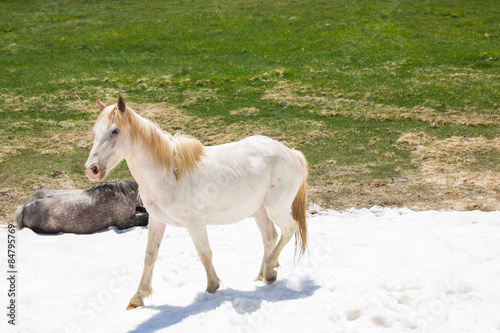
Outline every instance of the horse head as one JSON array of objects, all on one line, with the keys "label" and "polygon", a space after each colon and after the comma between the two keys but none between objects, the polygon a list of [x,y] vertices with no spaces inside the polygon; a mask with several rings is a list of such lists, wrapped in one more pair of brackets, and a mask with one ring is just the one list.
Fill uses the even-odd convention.
[{"label": "horse head", "polygon": [[117,105],[107,106],[96,98],[99,108],[101,112],[93,129],[94,133],[94,142],[87,161],[85,164],[85,175],[92,181],[100,182],[105,178],[107,173],[112,169],[130,153],[131,145],[130,133],[133,116],[132,111],[126,107],[123,97],[120,94]]}]

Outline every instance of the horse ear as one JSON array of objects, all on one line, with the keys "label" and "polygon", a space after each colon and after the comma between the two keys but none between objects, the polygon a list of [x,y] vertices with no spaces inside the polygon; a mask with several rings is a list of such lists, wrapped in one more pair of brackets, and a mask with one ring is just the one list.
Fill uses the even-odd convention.
[{"label": "horse ear", "polygon": [[97,96],[96,95],[96,100],[99,108],[101,112],[102,111],[107,107],[107,106],[99,100]]},{"label": "horse ear", "polygon": [[125,102],[122,96],[120,95],[119,94],[118,102],[117,104],[118,108],[121,112],[125,112],[126,108]]}]

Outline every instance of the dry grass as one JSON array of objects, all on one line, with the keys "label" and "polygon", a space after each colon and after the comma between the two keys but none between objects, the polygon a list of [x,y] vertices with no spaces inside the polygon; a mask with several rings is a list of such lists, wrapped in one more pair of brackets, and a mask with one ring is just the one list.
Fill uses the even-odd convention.
[{"label": "dry grass", "polygon": [[293,82],[285,80],[282,80],[277,82],[273,88],[267,90],[262,98],[265,101],[275,101],[282,107],[291,106],[301,108],[305,108],[319,104],[326,104],[329,99],[322,97],[311,96],[309,87],[300,82]]},{"label": "dry grass", "polygon": [[489,140],[483,137],[468,138],[464,137],[453,137],[443,140],[439,140],[416,133],[417,139],[412,138],[416,134],[403,134],[399,140],[415,146],[414,155],[414,162],[419,165],[419,172],[413,181],[423,189],[422,194],[428,198],[436,197],[437,202],[433,205],[446,206],[460,210],[478,209],[483,210],[500,210],[500,169],[498,164],[483,165],[482,155],[491,162],[490,156],[500,156],[500,141],[499,137]]},{"label": "dry grass", "polygon": [[426,146],[419,146],[415,152],[416,158],[421,165],[420,169],[425,180],[433,184],[457,186],[464,185],[477,185],[486,188],[500,188],[500,170],[497,165],[495,169],[491,169],[477,168],[477,164],[481,163],[475,156],[476,153],[485,154],[493,156],[500,156],[500,138],[489,140],[482,137],[471,138],[463,137],[452,137],[445,140],[437,140]]},{"label": "dry grass", "polygon": [[417,133],[406,133],[401,136],[397,141],[399,143],[405,143],[414,146],[419,146],[424,144],[432,140],[432,138],[425,133],[423,132],[419,132]]},{"label": "dry grass", "polygon": [[370,172],[371,164],[345,166],[332,159],[311,166],[310,200],[320,205],[337,209],[369,207],[373,205],[392,206],[405,206],[417,210],[441,209],[472,210],[481,210],[485,211],[500,210],[500,166],[491,160],[491,156],[500,156],[500,138],[488,139],[481,137],[452,137],[441,140],[421,132],[401,133],[397,141],[398,145],[407,145],[413,156],[413,162],[417,169],[403,172],[401,176],[383,179],[373,178]]},{"label": "dry grass", "polygon": [[[92,144],[92,140],[93,136],[90,130],[93,122],[87,121],[74,121],[76,122],[65,121],[57,122],[49,120],[37,120],[33,123],[41,123],[49,125],[47,130],[43,131],[37,136],[16,136],[14,137],[7,135],[5,130],[0,130],[0,138],[2,145],[0,148],[0,163],[2,163],[7,156],[15,154],[23,150],[32,150],[42,155],[52,155],[70,153],[76,148],[90,148]],[[33,124],[22,122],[15,122],[5,128],[8,129],[31,128]]]},{"label": "dry grass", "polygon": [[[484,210],[500,210],[500,171],[496,165],[489,168],[479,167],[481,156],[489,155],[494,156],[500,154],[500,139],[454,137],[439,140],[423,132],[401,133],[397,145],[407,145],[413,153],[413,161],[418,167],[418,171],[409,171],[396,178],[381,179],[371,177],[371,164],[363,165],[341,166],[334,160],[328,160],[312,166],[309,192],[311,201],[324,206],[339,209],[377,205],[394,206],[407,206],[414,209],[439,209],[445,207],[461,210],[477,209]],[[299,147],[305,144],[333,137],[339,134],[320,121],[301,119],[270,119],[264,123],[258,120],[259,109],[243,108],[230,112],[234,116],[242,117],[240,122],[229,123],[222,117],[203,118],[190,115],[169,103],[139,104],[129,103],[131,107],[140,114],[155,121],[164,129],[171,133],[183,132],[197,138],[206,145],[214,145],[235,141],[247,136],[260,134],[269,136],[291,147]],[[90,149],[93,139],[92,128],[94,120],[56,121],[39,119],[31,122],[17,121],[0,130],[0,162],[24,150],[30,150],[39,155],[65,155],[81,149]],[[17,184],[0,187],[0,221],[12,220],[17,206],[23,204],[28,197],[43,186],[57,189],[68,188],[86,188],[91,186],[83,176],[76,178],[63,172],[57,174],[35,175]],[[353,99],[325,94],[321,97],[309,97],[309,88],[301,84],[293,84],[281,79],[274,88],[266,93],[264,99],[285,103],[283,107],[290,105],[305,107],[309,104],[320,104],[326,110],[333,111],[333,105],[353,107],[347,111],[341,106],[335,112],[349,112],[360,106],[360,102]],[[44,129],[38,136],[14,137],[8,134],[20,130],[29,130],[41,124]],[[82,111],[98,113],[95,104],[76,101],[70,107]],[[199,94],[190,94],[189,101],[199,101],[204,98],[217,98],[215,90],[205,90]],[[413,109],[412,114],[428,115],[434,112],[431,107]],[[366,149],[371,145],[376,145],[380,138],[375,137],[359,149]],[[103,101],[113,104],[115,95]],[[11,103],[22,103],[22,99],[13,98]],[[369,107],[363,117],[371,117]],[[377,117],[384,117],[382,111]],[[358,117],[353,112],[350,117]]]},{"label": "dry grass", "polygon": [[260,110],[252,107],[253,108],[243,108],[236,110],[230,111],[230,114],[234,116],[238,116],[249,117],[258,115],[260,112]]},{"label": "dry grass", "polygon": [[300,82],[293,82],[286,80],[280,80],[271,88],[266,91],[261,100],[273,101],[283,108],[290,106],[309,109],[323,116],[337,116],[341,115],[350,117],[354,119],[370,119],[395,121],[402,120],[414,120],[429,123],[435,126],[439,124],[457,124],[471,126],[495,126],[500,122],[500,115],[497,109],[479,111],[472,108],[456,109],[447,107],[443,112],[443,106],[436,102],[427,99],[424,105],[415,106],[411,108],[373,102],[375,96],[369,93],[361,97],[358,93],[351,95],[346,95],[333,91],[317,91],[311,87]]},{"label": "dry grass", "polygon": [[200,102],[205,102],[217,100],[219,98],[217,92],[218,89],[202,88],[204,89],[188,89],[183,92],[184,96],[186,97],[184,102],[180,105],[184,107],[189,107],[195,105]]}]

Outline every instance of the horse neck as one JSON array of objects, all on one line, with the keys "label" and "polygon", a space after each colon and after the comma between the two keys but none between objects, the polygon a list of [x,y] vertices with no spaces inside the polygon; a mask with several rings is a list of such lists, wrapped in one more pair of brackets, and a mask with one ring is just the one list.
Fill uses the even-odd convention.
[{"label": "horse neck", "polygon": [[127,164],[134,178],[139,185],[148,181],[154,180],[153,173],[164,173],[166,170],[168,174],[173,172],[172,154],[173,156],[171,135],[161,130],[150,121],[136,114],[136,124],[132,136],[132,146],[130,154],[126,158]]},{"label": "horse neck", "polygon": [[142,156],[142,169],[147,169],[158,172],[162,175],[166,172],[172,176],[178,181],[185,175],[193,171],[202,164],[201,160],[204,153],[204,147],[197,139],[182,135],[176,135],[172,137],[169,133],[164,132],[158,127],[151,122],[135,114],[136,118],[133,122],[134,125],[131,132],[132,138],[132,152],[130,160],[133,164],[132,168],[140,170],[135,173],[143,172],[137,162],[132,160]]}]

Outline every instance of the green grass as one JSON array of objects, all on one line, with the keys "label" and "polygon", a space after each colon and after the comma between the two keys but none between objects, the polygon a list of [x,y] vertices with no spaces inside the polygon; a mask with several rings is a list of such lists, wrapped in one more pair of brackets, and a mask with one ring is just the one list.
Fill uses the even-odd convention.
[{"label": "green grass", "polygon": [[[228,130],[236,138],[254,128],[304,151],[312,166],[312,183],[321,186],[332,169],[344,170],[334,180],[348,184],[352,180],[387,179],[417,173],[419,164],[414,162],[413,147],[396,142],[403,133],[424,132],[438,140],[459,136],[495,138],[499,134],[500,110],[500,8],[496,0],[464,1],[427,0],[414,2],[385,0],[348,2],[339,0],[227,1],[68,1],[1,1],[0,6],[0,106],[1,138],[12,149],[0,157],[0,189],[15,188],[9,175],[16,164],[26,166],[16,170],[19,180],[43,172],[31,162],[40,157],[39,139],[46,140],[47,149],[59,150],[64,162],[56,168],[66,170],[74,181],[84,174],[73,173],[75,163],[83,164],[88,147],[74,145],[74,150],[51,142],[52,135],[63,135],[68,128],[60,126],[60,122],[75,122],[74,132],[85,134],[90,126],[85,122],[95,118],[93,101],[96,95],[110,104],[120,92],[140,112],[142,104],[172,106],[191,119],[203,119],[200,123],[179,122],[179,128],[210,144],[213,131]],[[258,108],[258,115],[244,117],[230,114],[240,108]],[[172,119],[159,123],[175,130]],[[45,162],[55,155],[42,155]]]}]

